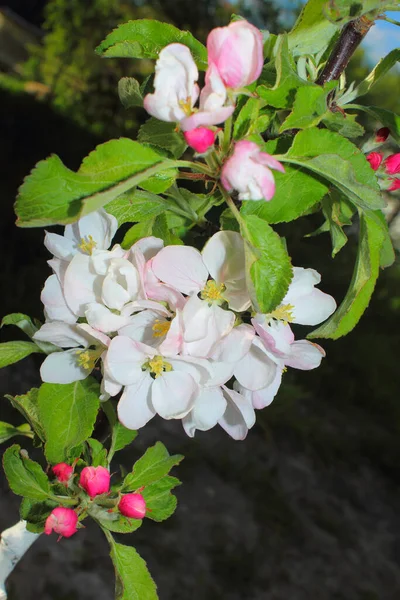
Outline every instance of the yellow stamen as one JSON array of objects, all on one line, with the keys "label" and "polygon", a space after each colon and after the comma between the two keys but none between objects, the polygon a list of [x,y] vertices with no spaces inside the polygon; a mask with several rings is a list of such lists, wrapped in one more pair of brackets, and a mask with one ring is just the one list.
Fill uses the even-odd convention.
[{"label": "yellow stamen", "polygon": [[84,369],[91,370],[94,368],[97,361],[99,357],[99,353],[97,351],[85,350],[77,350],[75,354],[79,357],[77,361],[79,366],[83,367]]},{"label": "yellow stamen", "polygon": [[164,372],[168,372],[172,371],[172,365],[163,359],[162,356],[155,356],[150,360],[149,360],[147,364],[151,373],[154,374],[155,378],[161,376]]},{"label": "yellow stamen", "polygon": [[287,368],[285,365],[282,369],[282,373],[286,373],[288,369]]},{"label": "yellow stamen", "polygon": [[157,319],[153,325],[152,327],[153,333],[153,337],[157,338],[162,337],[167,334],[169,330],[171,325],[171,321],[161,321]]},{"label": "yellow stamen", "polygon": [[192,105],[192,101],[191,96],[190,96],[185,99],[187,100],[180,100],[179,103],[180,106],[187,116],[189,116],[192,114],[193,110]]},{"label": "yellow stamen", "polygon": [[285,304],[287,305],[282,305],[280,306],[267,316],[286,322],[287,323],[288,323],[292,322],[294,318],[292,312],[294,310],[294,306],[290,304]]},{"label": "yellow stamen", "polygon": [[218,284],[213,280],[208,280],[204,288],[201,293],[201,297],[203,300],[211,302],[222,301],[224,300],[222,293],[226,290],[224,283]]},{"label": "yellow stamen", "polygon": [[82,237],[81,242],[78,247],[85,253],[91,255],[93,251],[93,249],[98,245],[90,234],[85,241],[84,237],[83,239]]}]

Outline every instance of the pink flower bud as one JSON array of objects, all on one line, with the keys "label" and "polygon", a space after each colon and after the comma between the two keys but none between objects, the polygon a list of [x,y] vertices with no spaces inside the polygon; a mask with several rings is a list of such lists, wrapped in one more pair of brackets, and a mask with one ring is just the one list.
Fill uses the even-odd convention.
[{"label": "pink flower bud", "polygon": [[201,154],[205,152],[213,145],[215,141],[216,133],[213,131],[205,127],[197,127],[197,128],[184,132],[185,139],[189,146],[193,148],[197,152]]},{"label": "pink flower bud", "polygon": [[131,493],[123,496],[119,503],[119,511],[125,516],[129,518],[143,519],[146,513],[146,503],[142,495],[138,493]]},{"label": "pink flower bud", "polygon": [[207,40],[208,58],[209,65],[215,65],[225,86],[234,89],[239,89],[252,83],[260,76],[263,65],[263,40],[261,32],[247,21],[241,20],[232,23],[226,27],[213,29],[210,33]]},{"label": "pink flower bud", "polygon": [[381,153],[377,152],[371,152],[366,157],[371,166],[374,171],[378,170],[381,164],[383,159],[383,155]]},{"label": "pink flower bud", "polygon": [[79,484],[88,494],[92,498],[98,495],[103,494],[108,492],[110,488],[110,474],[108,470],[101,466],[96,467],[85,467],[82,471],[80,477]]},{"label": "pink flower bud", "polygon": [[52,470],[59,482],[64,483],[68,483],[69,480],[73,473],[74,469],[73,467],[65,463],[60,463],[52,467]]},{"label": "pink flower bud", "polygon": [[400,173],[400,153],[398,153],[390,156],[386,158],[385,163],[386,172],[390,174],[390,175],[394,175]]},{"label": "pink flower bud", "polygon": [[391,192],[400,189],[400,178],[394,178],[390,181],[392,182],[390,187],[389,187],[387,191]]},{"label": "pink flower bud", "polygon": [[77,531],[78,516],[73,509],[61,507],[58,507],[54,509],[46,520],[44,531],[45,535],[50,535],[53,531],[61,536],[68,538],[75,534]]},{"label": "pink flower bud", "polygon": [[273,175],[270,169],[276,169],[284,174],[284,168],[278,161],[268,154],[261,151],[257,144],[253,142],[243,140],[235,144],[233,155],[228,159],[223,167],[221,175],[221,181],[224,187],[227,191],[238,190],[240,200],[271,200],[275,192],[275,183]]},{"label": "pink flower bud", "polygon": [[375,141],[378,143],[384,143],[387,139],[390,134],[390,129],[386,127],[381,127],[376,133]]}]

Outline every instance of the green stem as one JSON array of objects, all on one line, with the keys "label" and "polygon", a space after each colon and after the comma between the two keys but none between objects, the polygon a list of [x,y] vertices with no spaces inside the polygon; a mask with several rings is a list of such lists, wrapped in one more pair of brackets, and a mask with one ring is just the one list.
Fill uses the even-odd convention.
[{"label": "green stem", "polygon": [[226,154],[229,150],[230,145],[231,141],[232,131],[232,116],[226,120],[224,128],[224,134],[222,148],[224,154]]},{"label": "green stem", "polygon": [[203,163],[179,160],[175,162],[175,166],[179,168],[189,168],[193,170],[211,176],[209,177],[213,177],[213,174],[209,167]]},{"label": "green stem", "polygon": [[192,208],[189,203],[181,194],[178,187],[174,184],[170,189],[172,190],[166,195],[175,200],[179,207],[180,207],[181,211],[185,213],[186,218],[192,219],[196,224],[199,218],[197,214]]},{"label": "green stem", "polygon": [[239,224],[241,228],[245,225],[242,217],[240,213],[233,200],[228,193],[221,184],[219,184],[219,188],[224,198],[224,199],[234,215]]},{"label": "green stem", "polygon": [[380,20],[384,20],[388,22],[397,26],[400,26],[400,22],[393,19],[385,15],[386,16],[379,17]]},{"label": "green stem", "polygon": [[78,499],[63,496],[49,495],[50,499],[60,504],[65,504],[71,506],[75,506],[79,504],[79,503]]}]

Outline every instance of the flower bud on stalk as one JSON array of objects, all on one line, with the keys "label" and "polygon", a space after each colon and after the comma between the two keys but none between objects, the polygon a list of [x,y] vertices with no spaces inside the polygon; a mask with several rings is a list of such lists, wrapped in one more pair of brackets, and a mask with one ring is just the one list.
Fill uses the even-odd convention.
[{"label": "flower bud on stalk", "polygon": [[383,160],[383,154],[382,154],[378,152],[371,152],[366,157],[371,166],[374,171],[378,170]]},{"label": "flower bud on stalk", "polygon": [[73,467],[65,463],[60,463],[54,466],[53,465],[52,470],[58,481],[65,484],[69,481],[74,471]]},{"label": "flower bud on stalk", "polygon": [[197,127],[197,128],[184,132],[184,136],[187,144],[197,152],[201,154],[204,153],[214,144],[217,133],[205,127]]},{"label": "flower bud on stalk", "polygon": [[385,168],[387,173],[391,175],[394,175],[400,173],[400,153],[396,153],[386,158],[385,163]]},{"label": "flower bud on stalk", "polygon": [[387,191],[392,192],[400,189],[400,178],[394,178],[392,179],[391,180],[391,184]]},{"label": "flower bud on stalk", "polygon": [[390,129],[386,127],[383,127],[376,131],[375,141],[378,143],[383,143],[386,141],[390,134]]},{"label": "flower bud on stalk", "polygon": [[130,493],[132,494],[127,494],[122,497],[119,503],[119,511],[125,516],[129,518],[143,519],[146,513],[146,503],[142,495],[138,493]]},{"label": "flower bud on stalk", "polygon": [[69,538],[77,532],[78,515],[76,513],[73,509],[61,507],[56,507],[51,513],[47,519],[45,524],[44,533],[49,536],[53,531],[63,537]]},{"label": "flower bud on stalk", "polygon": [[108,470],[101,466],[96,467],[85,467],[81,473],[79,483],[82,488],[87,492],[91,499],[98,495],[106,493],[110,490],[110,474]]}]

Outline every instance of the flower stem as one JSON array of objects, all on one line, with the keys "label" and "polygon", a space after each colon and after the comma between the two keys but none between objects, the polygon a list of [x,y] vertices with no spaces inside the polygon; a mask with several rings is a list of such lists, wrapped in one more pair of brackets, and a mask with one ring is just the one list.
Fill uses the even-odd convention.
[{"label": "flower stem", "polygon": [[224,154],[228,153],[231,141],[232,131],[232,116],[226,120],[224,128],[224,135],[223,139],[222,148]]},{"label": "flower stem", "polygon": [[231,197],[222,185],[223,184],[219,184],[219,188],[223,197],[239,224],[242,229],[244,225],[243,217],[242,219],[242,217],[232,198]]}]

